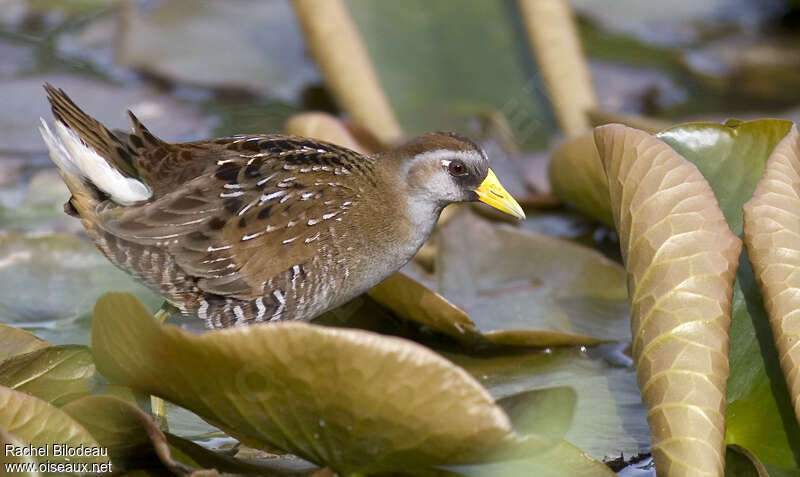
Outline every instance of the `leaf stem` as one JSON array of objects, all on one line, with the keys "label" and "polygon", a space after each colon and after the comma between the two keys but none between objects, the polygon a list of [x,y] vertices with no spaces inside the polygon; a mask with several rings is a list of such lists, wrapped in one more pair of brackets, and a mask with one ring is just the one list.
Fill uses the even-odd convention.
[{"label": "leaf stem", "polygon": [[[162,431],[167,432],[168,430],[168,425],[166,413],[166,404],[164,400],[156,396],[151,396],[151,409],[154,419]],[[155,320],[160,324],[163,324],[166,320],[174,311],[174,307],[165,301],[154,315]]]}]

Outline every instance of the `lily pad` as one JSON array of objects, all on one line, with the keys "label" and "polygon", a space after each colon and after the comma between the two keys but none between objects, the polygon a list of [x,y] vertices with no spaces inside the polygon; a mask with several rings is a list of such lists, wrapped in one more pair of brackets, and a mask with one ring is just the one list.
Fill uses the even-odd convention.
[{"label": "lily pad", "polygon": [[419,282],[401,272],[397,272],[372,289],[368,293],[370,297],[396,314],[463,341],[474,344],[483,340],[475,325],[466,313],[448,301]]},{"label": "lily pad", "polygon": [[750,3],[746,0],[717,0],[706,2],[700,2],[689,0],[679,0],[668,3],[645,3],[634,0],[573,0],[571,3],[578,13],[600,23],[604,27],[612,31],[633,35],[645,42],[666,45],[685,44],[702,39],[703,35],[712,27],[733,26],[753,26],[764,22],[785,8],[782,2],[775,0],[766,0],[757,4]]},{"label": "lily pad", "polygon": [[92,384],[91,380],[95,375],[95,368],[90,350],[84,346],[69,345],[65,346],[51,346],[7,359],[0,364],[0,385],[30,394],[52,404],[59,406],[75,398],[90,393]]},{"label": "lily pad", "polygon": [[291,454],[277,455],[269,453],[267,458],[247,459],[234,458],[225,454],[211,451],[189,440],[167,433],[165,443],[154,440],[154,445],[163,464],[175,473],[181,474],[186,472],[187,467],[194,471],[205,469],[216,470],[225,475],[248,475],[274,477],[311,477],[318,468],[312,464]]},{"label": "lily pad", "polygon": [[31,333],[24,330],[0,323],[0,362],[17,355],[28,353],[33,351],[51,346],[51,343],[40,339]]},{"label": "lily pad", "polygon": [[[159,326],[134,297],[124,294],[106,294],[96,305],[92,342],[99,370],[113,382],[122,383],[180,404],[248,444],[278,447],[341,472],[375,472],[476,460],[521,439],[513,431],[507,415],[493,401],[483,388],[462,370],[423,347],[402,339],[384,337],[363,331],[336,329],[296,322],[222,330],[197,336],[170,326]],[[543,449],[540,439],[527,437],[528,444]]]},{"label": "lily pad", "polygon": [[63,205],[69,198],[70,194],[55,168],[48,168],[35,173],[27,183],[18,182],[14,185],[16,194],[10,194],[0,200],[0,221],[7,232],[37,235],[51,234],[55,232],[64,232],[76,234],[83,233],[83,227],[80,222],[64,213]]},{"label": "lily pad", "polygon": [[[766,465],[784,469],[796,468],[800,437],[800,429],[793,414],[789,395],[781,373],[777,354],[762,301],[747,255],[743,253],[734,289],[730,352],[731,372],[728,389],[729,413],[726,438],[729,443],[740,445],[752,452]],[[680,149],[687,159],[695,163],[710,183],[734,232],[742,233],[742,207],[750,198],[763,173],[768,158],[777,144],[791,128],[791,122],[778,120],[758,120],[741,123],[731,120],[725,125],[701,123],[679,126],[663,132],[667,141],[680,141],[683,145]],[[747,406],[759,402],[759,413],[746,412]],[[728,178],[736,187],[727,184]]]},{"label": "lily pad", "polygon": [[312,323],[324,326],[361,329],[385,335],[402,337],[413,340],[418,333],[418,327],[414,326],[410,320],[404,320],[396,317],[387,309],[369,296],[365,294],[357,297],[341,306],[328,311],[314,319]]},{"label": "lily pad", "polygon": [[568,241],[509,226],[490,223],[470,213],[462,213],[453,218],[441,229],[439,239],[440,250],[437,264],[438,290],[446,298],[465,311],[490,341],[499,344],[542,346],[592,344],[612,340],[628,340],[630,335],[625,272],[620,266],[593,250]]},{"label": "lily pad", "polygon": [[610,227],[614,227],[614,221],[609,199],[608,182],[599,157],[592,132],[567,140],[556,150],[551,158],[549,173],[553,193],[574,207],[578,210]]},{"label": "lily pad", "polygon": [[[785,469],[799,468],[797,456],[800,449],[800,433],[784,378],[781,374],[778,356],[769,327],[769,323],[747,254],[742,253],[737,280],[734,290],[731,335],[731,373],[728,392],[729,411],[727,437],[729,443],[738,444],[755,453],[765,465]],[[758,402],[759,413],[741,411]]]},{"label": "lily pad", "polygon": [[236,444],[236,440],[210,424],[195,414],[186,409],[168,402],[166,402],[166,418],[170,433],[176,436],[190,440],[205,447],[212,449],[217,449],[227,446],[232,446]]},{"label": "lily pad", "polygon": [[131,126],[125,113],[126,109],[131,109],[148,127],[155,134],[164,139],[173,141],[190,140],[207,137],[211,124],[209,119],[199,114],[196,108],[159,93],[155,90],[142,87],[119,86],[83,77],[62,74],[54,75],[28,76],[0,82],[0,101],[4,106],[0,111],[0,143],[5,148],[29,153],[46,152],[46,148],[38,131],[40,116],[51,121],[52,115],[42,85],[47,82],[65,90],[85,111],[111,128],[129,130]]},{"label": "lily pad", "polygon": [[[797,373],[798,354],[796,349],[797,331],[793,316],[796,310],[796,251],[800,245],[797,239],[796,210],[797,194],[796,185],[798,153],[797,148],[797,130],[795,126],[771,154],[764,174],[753,196],[744,207],[745,242],[755,278],[763,295],[763,303],[769,313],[767,318],[760,307],[762,300],[743,293],[742,304],[757,303],[759,307],[749,306],[745,309],[754,317],[755,331],[764,344],[773,337],[778,352],[777,357],[772,350],[765,361],[767,365],[766,374],[761,374],[750,362],[740,361],[748,372],[739,374],[741,384],[756,383],[747,395],[743,385],[737,401],[731,404],[731,411],[739,417],[729,428],[730,440],[738,443],[757,453],[764,462],[794,468],[796,446],[789,447],[780,444],[787,441],[794,442],[799,434],[796,426],[786,426],[780,421],[790,419],[783,393],[785,389],[780,382],[769,382],[781,379],[775,375],[776,357],[788,384],[789,396],[794,407],[795,417],[800,415],[800,384]],[[770,403],[770,413],[753,413],[749,407],[754,402]],[[752,343],[742,347],[749,352],[739,354],[740,359],[749,359],[758,343]],[[742,287],[754,294],[752,276],[742,278]],[[755,427],[751,422],[767,420],[773,422]],[[769,320],[772,332],[767,334],[765,318]],[[780,413],[773,411],[773,403],[777,403]],[[770,428],[777,430],[771,433],[765,431]],[[743,318],[744,325],[751,323]]]},{"label": "lily pad", "polygon": [[445,129],[471,133],[469,123],[476,118],[500,114],[510,126],[517,143],[529,148],[543,148],[556,127],[544,89],[537,76],[530,51],[519,46],[527,44],[517,12],[501,2],[464,1],[456,8],[448,1],[415,0],[399,3],[362,0],[346,0],[350,13],[361,34],[385,92],[400,122],[408,133],[415,134]]},{"label": "lily pad", "polygon": [[51,451],[47,453],[46,459],[55,463],[75,462],[80,463],[104,463],[107,458],[96,456],[58,456],[52,449],[53,445],[58,444],[76,448],[82,446],[86,448],[99,448],[99,444],[86,429],[64,412],[42,400],[28,394],[10,389],[4,386],[0,386],[0,429],[16,437],[27,445],[39,447],[49,446]]},{"label": "lily pad", "polygon": [[772,36],[743,35],[738,37],[727,37],[698,48],[693,48],[685,55],[685,62],[690,70],[707,89],[718,92],[722,97],[733,98],[744,103],[759,104],[758,108],[771,109],[794,106],[800,98],[800,94],[794,87],[800,78],[798,74],[800,63],[796,42],[778,35]]},{"label": "lily pad", "polygon": [[[33,48],[29,45],[23,45],[5,40],[0,40],[0,54],[4,59],[3,63],[0,67],[0,79],[4,79],[12,77],[34,67],[34,53]],[[0,22],[3,17],[0,13]]]},{"label": "lily pad", "polygon": [[[767,158],[777,144],[786,134],[791,126],[789,120],[763,119],[745,122],[731,121],[725,124],[709,123],[686,123],[669,128],[655,135],[686,159],[695,164],[711,186],[734,233],[742,234],[742,207],[752,194],[763,173]],[[551,158],[550,175],[556,195],[590,217],[612,226],[608,197],[608,183],[589,134],[565,143]]]},{"label": "lily pad", "polygon": [[[744,253],[740,260],[734,291],[731,329],[730,368],[727,397],[729,404],[726,439],[728,443],[737,444],[751,451],[768,467],[776,471],[796,468],[800,434],[786,387],[780,372],[778,357],[750,264]],[[767,158],[777,143],[790,128],[790,122],[775,120],[758,120],[747,122],[729,121],[726,125],[699,123],[676,126],[659,135],[698,167],[712,187],[733,232],[741,232],[742,206],[750,197],[764,169]],[[582,192],[578,189],[565,188],[560,191],[568,202]],[[583,209],[584,213],[597,217],[604,216],[603,207],[592,210]],[[552,170],[559,169],[569,162],[560,161],[552,163]],[[747,410],[756,403],[758,407],[757,413]],[[584,156],[587,161],[594,158]]]},{"label": "lily pad", "polygon": [[729,445],[726,450],[726,458],[725,473],[726,477],[770,477],[769,473],[762,463],[750,452],[746,449],[735,445]]},{"label": "lily pad", "polygon": [[773,152],[767,164],[767,169],[752,198],[744,207],[744,218],[745,241],[758,283],[763,296],[773,334],[779,354],[781,367],[788,383],[796,415],[800,417],[800,376],[797,371],[800,364],[800,353],[796,346],[799,330],[794,317],[800,283],[795,272],[798,266],[798,251],[800,247],[797,208],[800,198],[796,184],[800,181],[796,167],[800,159],[797,127],[793,128]]},{"label": "lily pad", "polygon": [[742,233],[742,206],[751,196],[764,171],[767,158],[781,139],[788,133],[792,125],[791,121],[766,119],[743,122],[731,121],[725,125],[713,123],[690,123],[673,127],[660,132],[655,136],[669,145],[686,159],[695,164],[711,186],[731,228],[738,235]]},{"label": "lily pad", "polygon": [[182,83],[225,89],[238,89],[277,96],[286,99],[296,99],[307,84],[320,82],[315,68],[306,55],[302,38],[289,2],[274,0],[269,1],[249,0],[240,1],[234,8],[224,3],[207,0],[177,0],[149,6],[131,4],[121,10],[121,20],[124,26],[118,45],[118,61],[124,66]]},{"label": "lily pad", "polygon": [[58,343],[86,343],[88,339],[88,314],[97,298],[106,291],[129,291],[144,299],[149,306],[157,307],[162,301],[157,295],[114,266],[88,242],[72,235],[60,234],[38,237],[30,237],[9,233],[0,235],[0,280],[4,285],[0,290],[0,314],[5,322],[33,331],[38,335]]},{"label": "lily pad", "polygon": [[[729,443],[737,445],[753,453],[760,460],[782,470],[797,469],[794,463],[793,447],[789,444],[797,435],[795,428],[785,426],[784,421],[793,417],[777,410],[776,406],[773,387],[777,383],[772,383],[766,375],[757,376],[758,382],[754,389],[742,397],[730,403],[728,410],[728,423],[726,431],[726,439]],[[781,383],[782,376],[774,376],[775,380]],[[791,413],[791,407],[787,412]]]},{"label": "lily pad", "polygon": [[113,0],[21,0],[28,12],[41,14],[51,12],[55,9],[63,14],[72,16],[87,15],[113,6]]},{"label": "lily pad", "polygon": [[[565,348],[544,352],[520,352],[485,355],[469,355],[458,353],[444,353],[445,357],[464,368],[484,385],[501,404],[523,393],[540,390],[538,398],[546,400],[567,390],[572,391],[558,402],[542,405],[539,413],[530,417],[545,420],[569,412],[573,415],[571,419],[556,418],[550,423],[540,421],[536,426],[545,434],[564,425],[569,425],[563,438],[594,458],[604,460],[622,455],[629,456],[650,452],[650,439],[645,410],[636,382],[635,370],[630,359],[619,353],[620,345],[599,345],[588,352]],[[523,427],[524,420],[511,411],[516,427]]]},{"label": "lily pad", "polygon": [[652,434],[653,456],[658,472],[718,475],[724,470],[724,439],[727,379],[729,374],[728,354],[733,288],[742,242],[731,232],[711,188],[698,169],[665,144],[644,132],[619,125],[597,127],[594,133],[598,151],[608,178],[611,204],[627,271],[631,298],[632,352]]},{"label": "lily pad", "polygon": [[137,461],[140,466],[159,462],[154,453],[151,439],[166,438],[149,416],[128,402],[113,397],[101,396],[85,396],[64,406],[62,410],[89,431],[100,444],[106,448],[115,465],[124,468],[137,468],[132,463]]},{"label": "lily pad", "polygon": [[603,477],[616,475],[606,465],[599,461],[589,458],[584,452],[568,442],[563,441],[556,446],[534,459],[523,459],[506,462],[501,462],[472,466],[464,466],[452,467],[451,469],[466,477],[526,477],[534,475],[538,477],[559,477],[566,476]]},{"label": "lily pad", "polygon": [[562,439],[572,423],[577,399],[576,393],[571,387],[563,386],[523,392],[498,400],[498,404],[504,409],[514,424],[515,429],[521,432],[536,433],[554,439]]},{"label": "lily pad", "polygon": [[37,477],[41,475],[34,466],[33,470],[29,466],[38,464],[35,456],[17,455],[6,451],[7,446],[11,446],[15,448],[23,448],[26,444],[16,436],[0,428],[0,447],[5,450],[0,455],[0,464],[6,472],[11,473],[10,468],[11,465],[18,465],[17,469],[13,474],[17,476],[32,477]]},{"label": "lily pad", "polygon": [[74,401],[61,408],[91,432],[102,446],[106,447],[114,463],[115,468],[130,469],[150,468],[161,464],[179,475],[198,470],[211,469],[236,475],[288,475],[281,459],[273,459],[260,463],[249,462],[211,451],[180,437],[162,432],[151,417],[130,403],[113,397],[101,396],[87,396]]}]

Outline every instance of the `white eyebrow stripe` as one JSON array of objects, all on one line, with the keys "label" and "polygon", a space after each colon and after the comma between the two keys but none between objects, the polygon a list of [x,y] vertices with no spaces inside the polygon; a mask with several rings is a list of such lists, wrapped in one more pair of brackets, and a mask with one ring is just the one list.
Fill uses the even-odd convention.
[{"label": "white eyebrow stripe", "polygon": [[429,159],[441,161],[443,166],[446,167],[445,161],[449,161],[453,159],[460,159],[465,162],[485,160],[485,156],[482,152],[476,151],[459,151],[447,149],[436,149],[438,150],[428,151],[415,155],[412,160],[406,162],[403,170],[403,174],[407,174],[413,164],[420,160],[425,160]]},{"label": "white eyebrow stripe", "polygon": [[436,149],[438,150],[428,151],[414,156],[414,160],[431,159],[443,161],[448,161],[455,158],[469,161],[472,160],[479,160],[483,159],[483,155],[477,151],[457,151],[446,149]]}]

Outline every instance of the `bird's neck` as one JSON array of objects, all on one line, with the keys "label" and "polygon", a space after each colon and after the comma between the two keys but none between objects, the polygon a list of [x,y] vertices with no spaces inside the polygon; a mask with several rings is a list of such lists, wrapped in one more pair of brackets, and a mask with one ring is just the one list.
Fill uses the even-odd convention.
[{"label": "bird's neck", "polygon": [[400,256],[406,256],[410,259],[429,237],[445,204],[436,203],[426,196],[420,196],[419,191],[411,190],[407,180],[408,168],[408,162],[390,153],[375,156],[375,160],[380,163],[380,167],[376,167],[377,189],[378,196],[375,203],[385,216],[394,218],[385,222],[391,229],[389,236],[398,238],[398,243],[402,243],[402,250],[394,250],[393,254]]}]

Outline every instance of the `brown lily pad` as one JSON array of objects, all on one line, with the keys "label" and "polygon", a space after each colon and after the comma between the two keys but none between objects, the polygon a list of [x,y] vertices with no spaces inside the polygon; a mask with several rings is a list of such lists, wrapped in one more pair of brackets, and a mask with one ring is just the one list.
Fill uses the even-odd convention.
[{"label": "brown lily pad", "polygon": [[513,432],[509,418],[478,383],[462,370],[426,348],[403,339],[386,337],[359,330],[337,329],[295,322],[221,330],[196,336],[170,326],[159,326],[135,298],[125,294],[107,294],[97,303],[92,334],[93,349],[99,370],[109,379],[180,404],[249,445],[277,447],[344,473],[390,471],[411,465],[421,468],[449,463],[473,461],[523,442],[526,448],[546,448],[538,437],[521,437]]},{"label": "brown lily pad", "polygon": [[0,323],[0,362],[17,355],[28,353],[33,351],[51,346],[52,344],[39,338],[27,331],[4,324]]}]

